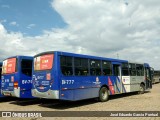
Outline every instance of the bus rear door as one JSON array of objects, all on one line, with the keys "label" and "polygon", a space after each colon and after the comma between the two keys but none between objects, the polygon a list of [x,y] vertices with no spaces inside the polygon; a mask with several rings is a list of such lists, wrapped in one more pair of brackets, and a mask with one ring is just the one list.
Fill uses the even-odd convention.
[{"label": "bus rear door", "polygon": [[21,71],[18,71],[22,74],[20,74],[20,78],[19,82],[21,93],[20,93],[21,95],[20,96],[24,98],[32,98],[31,92],[32,86],[32,77],[31,79],[32,75],[32,61],[33,61],[32,59],[22,58],[21,61]]}]

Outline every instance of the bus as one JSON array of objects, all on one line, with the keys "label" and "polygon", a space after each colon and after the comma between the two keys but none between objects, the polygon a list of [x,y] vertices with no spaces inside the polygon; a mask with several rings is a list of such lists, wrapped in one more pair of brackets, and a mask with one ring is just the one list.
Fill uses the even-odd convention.
[{"label": "bus", "polygon": [[160,81],[160,70],[155,70],[154,73],[153,78],[153,82],[151,83],[159,83]]},{"label": "bus", "polygon": [[1,91],[4,96],[8,96],[22,98],[33,98],[32,93],[31,95],[32,81],[32,67],[33,57],[27,56],[13,56],[8,58],[3,61],[2,70],[2,82]]},{"label": "bus", "polygon": [[[1,88],[1,78],[2,66],[2,62],[0,62],[0,90]],[[0,97],[4,97],[3,96],[0,92]]]},{"label": "bus", "polygon": [[152,67],[150,67],[151,72],[151,76],[152,84],[154,84],[154,68]]},{"label": "bus", "polygon": [[111,95],[139,91],[139,93],[144,93],[145,90],[152,87],[151,81],[150,68],[149,64],[145,63],[139,64],[141,63],[131,63],[126,60],[122,60],[109,58],[100,57],[85,55],[71,53],[56,51],[48,51],[50,52],[45,52],[38,54],[34,56],[34,61],[32,77],[32,82],[33,86],[32,91],[32,96],[40,98],[52,99],[65,100],[74,101],[92,98],[99,98],[99,100],[103,102],[108,100],[110,94]]}]

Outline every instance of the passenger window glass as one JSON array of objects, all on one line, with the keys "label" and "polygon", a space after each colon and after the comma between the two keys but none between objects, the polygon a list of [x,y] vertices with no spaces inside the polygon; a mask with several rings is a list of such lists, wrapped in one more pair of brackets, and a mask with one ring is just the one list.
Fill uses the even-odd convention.
[{"label": "passenger window glass", "polygon": [[107,61],[102,61],[102,69],[103,75],[112,75],[112,69],[111,62]]},{"label": "passenger window glass", "polygon": [[120,65],[114,64],[113,65],[113,72],[115,76],[120,76]]},{"label": "passenger window glass", "polygon": [[101,61],[99,60],[90,60],[90,74],[94,76],[99,75],[101,75]]},{"label": "passenger window glass", "polygon": [[33,61],[32,60],[22,59],[21,64],[21,69],[22,73],[28,76],[32,76],[32,63]]},{"label": "passenger window glass", "polygon": [[74,58],[74,65],[75,75],[80,76],[87,76],[89,74],[88,67],[88,59],[80,58]]},{"label": "passenger window glass", "polygon": [[130,76],[136,76],[136,65],[131,63],[129,65],[129,70]]},{"label": "passenger window glass", "polygon": [[123,63],[122,66],[122,76],[129,76],[129,71],[128,66],[129,68],[128,63]]},{"label": "passenger window glass", "polygon": [[61,71],[63,75],[68,76],[73,75],[72,62],[72,57],[66,56],[60,56],[60,61]]},{"label": "passenger window glass", "polygon": [[143,76],[144,74],[144,69],[143,65],[139,64],[136,64],[137,77],[138,76]]}]

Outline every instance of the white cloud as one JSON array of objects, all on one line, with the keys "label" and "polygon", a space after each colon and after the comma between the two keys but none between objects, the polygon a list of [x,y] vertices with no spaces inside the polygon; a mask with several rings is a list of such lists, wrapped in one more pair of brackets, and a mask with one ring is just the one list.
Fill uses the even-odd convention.
[{"label": "white cloud", "polygon": [[[1,59],[3,59],[10,56],[18,54],[22,51],[20,50],[22,50],[26,47],[24,47],[22,39],[23,39],[23,35],[21,33],[17,33],[13,32],[9,33],[7,31],[1,23],[0,26],[0,42],[2,43],[0,49],[0,53]],[[23,54],[23,51],[22,52]]]},{"label": "white cloud", "polygon": [[[158,0],[147,0],[143,1],[135,0],[130,0],[126,1],[122,0],[115,1],[109,0],[54,0],[51,4],[54,9],[60,14],[68,26],[62,29],[53,29],[49,31],[44,30],[43,35],[32,37],[25,37],[20,33],[8,33],[6,29],[1,24],[0,29],[3,29],[0,36],[0,42],[4,42],[4,47],[2,46],[0,51],[4,53],[2,57],[5,57],[10,55],[17,54],[32,55],[36,54],[40,52],[51,50],[59,50],[77,53],[87,54],[108,57],[112,57],[116,58],[118,52],[120,59],[126,59],[141,62],[147,62],[157,69],[160,69],[160,57],[159,53],[160,49],[160,33],[159,35],[160,27],[160,19],[159,15],[160,11],[159,7],[160,1]],[[11,47],[16,45],[19,47]]]},{"label": "white cloud", "polygon": [[8,21],[5,19],[2,20],[0,20],[0,23],[4,23]]},{"label": "white cloud", "polygon": [[10,6],[8,5],[1,5],[2,8],[10,8]]},{"label": "white cloud", "polygon": [[20,26],[16,23],[18,22],[13,21],[9,23],[11,26]]},{"label": "white cloud", "polygon": [[36,26],[35,24],[30,24],[26,27],[29,29],[30,29]]}]

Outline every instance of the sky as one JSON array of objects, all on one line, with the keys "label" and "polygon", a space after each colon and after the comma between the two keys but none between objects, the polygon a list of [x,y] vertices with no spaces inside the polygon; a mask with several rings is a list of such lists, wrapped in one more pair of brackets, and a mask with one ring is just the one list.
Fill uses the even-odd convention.
[{"label": "sky", "polygon": [[63,51],[83,54],[99,56],[111,58],[116,58],[138,62],[144,62],[148,63],[153,67],[160,70],[160,6],[160,0],[0,0],[0,61],[8,57],[16,55],[30,55],[32,56],[41,52],[50,51]]}]

